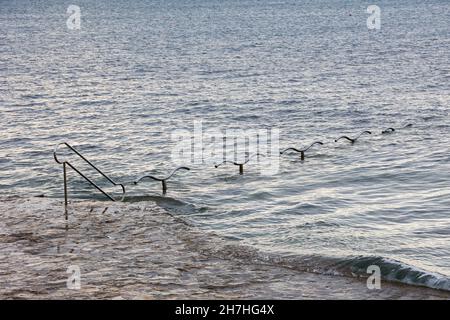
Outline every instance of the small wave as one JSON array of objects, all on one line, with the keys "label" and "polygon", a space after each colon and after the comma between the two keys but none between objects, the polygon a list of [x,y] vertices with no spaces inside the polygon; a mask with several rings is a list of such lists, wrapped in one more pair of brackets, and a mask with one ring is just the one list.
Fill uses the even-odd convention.
[{"label": "small wave", "polygon": [[265,253],[256,249],[248,247],[236,245],[227,245],[220,248],[220,252],[216,251],[218,247],[213,250],[223,258],[230,257],[242,259],[248,262],[262,263],[289,268],[297,271],[337,276],[360,277],[364,278],[370,276],[367,272],[368,267],[374,265],[380,268],[382,280],[410,285],[426,287],[439,290],[450,291],[450,279],[444,275],[427,271],[395,260],[377,256],[361,256],[341,258],[317,256],[300,256],[296,255],[290,256],[272,253]]},{"label": "small wave", "polygon": [[380,267],[382,279],[405,284],[421,286],[448,291],[450,291],[450,279],[443,275],[436,273],[432,273],[404,263],[391,259],[375,256],[360,256],[347,259],[339,260],[329,265],[330,268],[334,268],[339,271],[343,271],[350,270],[352,274],[359,276],[367,276],[367,268],[372,265]]},{"label": "small wave", "polygon": [[192,204],[187,203],[177,199],[166,196],[152,195],[146,196],[129,196],[125,197],[124,202],[134,203],[141,202],[155,202],[158,206],[167,210],[171,213],[181,214],[185,215],[190,214],[197,212],[196,207]]},{"label": "small wave", "polygon": [[370,276],[367,272],[368,267],[374,265],[379,267],[381,272],[381,277],[383,280],[418,286],[422,286],[441,290],[450,291],[450,279],[443,275],[426,271],[410,265],[395,260],[377,256],[362,256],[343,258],[336,258],[312,256],[313,257],[304,257],[288,258],[285,262],[282,257],[279,262],[285,263],[290,267],[295,269],[299,267],[305,271],[333,275],[365,277]]},{"label": "small wave", "polygon": [[[389,258],[378,256],[359,256],[335,257],[316,255],[291,255],[283,253],[279,253],[265,252],[253,247],[241,244],[234,241],[228,241],[222,236],[223,241],[212,241],[207,244],[201,244],[201,251],[205,251],[214,256],[225,259],[239,259],[247,263],[260,263],[284,267],[302,272],[316,273],[325,275],[368,278],[370,275],[367,271],[369,266],[375,265],[380,268],[381,276],[382,280],[410,285],[419,286],[446,291],[450,291],[450,278],[442,274],[430,272],[408,264]],[[161,197],[165,201],[161,202],[156,198],[152,198],[159,206],[164,208],[170,212],[174,212],[192,213],[196,211],[196,207],[175,199],[171,200]],[[297,227],[306,228],[329,226],[339,227],[339,224],[333,224],[323,221],[319,221],[315,223],[307,223]]]},{"label": "small wave", "polygon": [[309,222],[303,223],[294,227],[297,229],[306,229],[325,228],[331,227],[335,228],[339,228],[340,226],[340,225],[336,223],[326,222],[328,221],[318,220],[320,221],[313,222]]}]

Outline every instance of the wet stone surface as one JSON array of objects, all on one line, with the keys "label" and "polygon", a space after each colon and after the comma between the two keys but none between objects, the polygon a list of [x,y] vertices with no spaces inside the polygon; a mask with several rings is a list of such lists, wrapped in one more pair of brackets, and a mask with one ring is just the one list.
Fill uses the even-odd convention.
[{"label": "wet stone surface", "polygon": [[[423,298],[450,299],[448,292],[383,282],[381,290],[368,290],[364,279],[360,279],[301,272],[284,267],[258,261],[256,250],[222,239],[214,234],[202,232],[151,203],[145,202],[131,204],[102,202],[72,202],[69,207],[68,220],[64,219],[63,203],[57,199],[8,197],[0,199],[0,299],[205,299],[219,299],[282,298],[286,299],[343,298],[373,299],[385,298],[396,299]],[[67,284],[69,276],[68,268],[80,268],[80,289],[70,289]]]}]

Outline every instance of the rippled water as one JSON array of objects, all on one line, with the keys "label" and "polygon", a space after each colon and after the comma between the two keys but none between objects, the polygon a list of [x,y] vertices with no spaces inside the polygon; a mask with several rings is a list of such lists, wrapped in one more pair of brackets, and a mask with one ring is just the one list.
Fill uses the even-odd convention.
[{"label": "rippled water", "polygon": [[[303,163],[294,155],[282,155],[279,175],[266,177],[250,167],[240,177],[235,167],[192,166],[192,170],[170,180],[168,197],[161,197],[156,181],[130,189],[131,201],[147,193],[159,204],[199,226],[266,251],[283,255],[287,261],[327,272],[363,269],[369,264],[381,264],[384,277],[446,289],[450,287],[450,144],[449,97],[450,89],[449,36],[450,6],[447,1],[422,1],[380,2],[382,30],[368,30],[366,24],[368,3],[357,1],[308,1],[304,2],[242,1],[86,1],[76,1],[82,13],[81,31],[67,30],[66,4],[31,1],[3,2],[0,9],[0,107],[2,128],[0,138],[0,190],[6,194],[62,196],[62,174],[51,155],[56,142],[66,141],[74,145],[96,164],[118,181],[129,181],[145,173],[165,173],[171,169],[172,133],[174,129],[193,129],[194,120],[202,120],[204,128],[279,128],[281,147],[302,146],[319,139],[325,142],[325,146],[314,148]],[[69,175],[71,197],[100,197],[74,175]],[[333,142],[341,134],[354,135],[367,128],[374,133],[353,144]],[[400,127],[408,123],[415,125],[388,135],[379,134],[386,127]]]}]

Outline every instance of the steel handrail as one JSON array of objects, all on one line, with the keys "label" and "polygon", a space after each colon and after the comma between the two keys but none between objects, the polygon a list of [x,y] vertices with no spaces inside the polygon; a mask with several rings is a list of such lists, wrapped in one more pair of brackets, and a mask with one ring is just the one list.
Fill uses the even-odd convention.
[{"label": "steel handrail", "polygon": [[264,154],[256,153],[248,157],[244,162],[240,163],[234,161],[226,160],[220,163],[215,165],[215,168],[219,168],[222,165],[228,163],[230,163],[234,165],[239,166],[239,174],[242,175],[243,175],[244,171],[243,166],[249,162],[254,156],[265,156]]},{"label": "steel handrail", "polygon": [[280,156],[281,155],[288,151],[294,151],[301,154],[301,160],[304,160],[305,158],[305,152],[309,150],[312,147],[317,144],[319,145],[323,145],[323,142],[319,141],[315,141],[317,142],[314,142],[307,147],[303,149],[298,149],[294,147],[290,147],[285,149],[280,152]]},{"label": "steel handrail", "polygon": [[150,175],[145,175],[139,178],[135,181],[134,182],[135,185],[142,181],[144,179],[151,179],[157,181],[162,182],[162,188],[163,194],[166,194],[167,192],[167,180],[169,180],[177,171],[181,170],[185,170],[189,171],[191,169],[190,168],[182,166],[175,169],[169,174],[165,177],[164,178],[160,178]]},{"label": "steel handrail", "polygon": [[69,144],[65,142],[58,144],[55,148],[53,154],[54,160],[59,164],[63,164],[64,182],[64,189],[65,205],[67,206],[68,202],[67,189],[67,175],[66,170],[67,172],[66,166],[68,166],[77,173],[95,188],[108,198],[108,199],[112,201],[116,201],[115,199],[103,190],[96,184],[79,170],[67,160],[61,161],[58,157],[57,153],[60,146],[64,145],[77,155],[80,158],[101,175],[109,182],[114,186],[120,186],[122,189],[122,196],[121,201],[125,196],[126,190],[124,185],[121,183],[117,183],[87,159],[77,150]]},{"label": "steel handrail", "polygon": [[372,132],[367,130],[362,132],[359,135],[354,138],[351,138],[345,135],[342,136],[336,139],[335,138],[335,142],[337,142],[342,139],[346,139],[346,140],[350,141],[351,144],[353,144],[364,134],[370,134],[371,136]]}]

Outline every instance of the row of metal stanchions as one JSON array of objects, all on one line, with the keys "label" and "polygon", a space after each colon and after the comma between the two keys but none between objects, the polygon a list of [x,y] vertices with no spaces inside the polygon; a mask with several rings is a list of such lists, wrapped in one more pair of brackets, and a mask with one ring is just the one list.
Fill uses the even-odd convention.
[{"label": "row of metal stanchions", "polygon": [[[77,150],[68,143],[64,142],[56,146],[53,154],[55,161],[63,166],[64,192],[65,204],[66,208],[68,204],[67,167],[69,167],[74,171],[111,201],[116,201],[116,199],[105,191],[89,178],[70,162],[66,160],[63,161],[59,159],[57,153],[59,148],[64,145],[88,165],[101,175],[113,186],[120,186],[122,190],[122,200],[124,199],[126,192],[126,186],[128,183],[117,183],[87,159]],[[165,196],[167,192],[167,181],[179,171],[182,170],[190,171],[189,167],[183,166],[175,169],[169,174],[166,176],[161,178],[150,175],[145,175],[130,183],[136,185],[142,181],[148,179],[161,182],[162,186],[162,192]],[[238,166],[240,175],[244,174],[244,167],[252,158],[266,155],[260,153],[256,153],[248,156],[244,161],[240,162],[226,160],[214,166],[217,168],[228,163]],[[289,151],[300,153],[300,159],[305,160],[305,153],[314,146],[319,145],[324,145],[324,143],[320,141],[315,141],[308,146],[301,149],[294,147],[289,147],[279,152],[281,155]],[[344,135],[334,140],[334,142],[338,142],[341,140],[346,140],[353,144],[364,135],[371,135],[372,131],[365,130],[353,138],[348,136]],[[397,131],[398,129],[391,127],[381,131],[381,134],[391,134]],[[412,123],[400,128],[401,129],[412,127]]]}]

